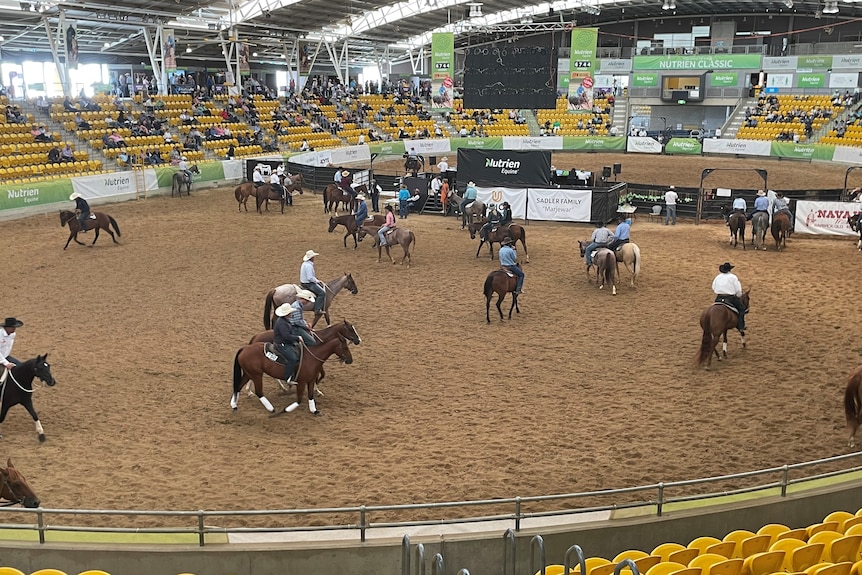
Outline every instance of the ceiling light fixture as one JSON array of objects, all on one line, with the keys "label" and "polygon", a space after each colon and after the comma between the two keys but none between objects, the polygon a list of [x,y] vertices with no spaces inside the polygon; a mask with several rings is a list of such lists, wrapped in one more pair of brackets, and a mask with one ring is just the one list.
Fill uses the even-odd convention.
[{"label": "ceiling light fixture", "polygon": [[187,47],[185,51],[187,52],[185,53],[190,53],[192,52],[192,48],[191,47]]},{"label": "ceiling light fixture", "polygon": [[794,5],[793,0],[785,0],[784,5],[789,9],[793,8]]},{"label": "ceiling light fixture", "polygon": [[828,0],[824,3],[824,7],[822,11],[823,14],[837,14],[839,11],[837,0]]},{"label": "ceiling light fixture", "polygon": [[662,10],[676,10],[676,5],[675,0],[664,0],[664,2],[662,6]]}]

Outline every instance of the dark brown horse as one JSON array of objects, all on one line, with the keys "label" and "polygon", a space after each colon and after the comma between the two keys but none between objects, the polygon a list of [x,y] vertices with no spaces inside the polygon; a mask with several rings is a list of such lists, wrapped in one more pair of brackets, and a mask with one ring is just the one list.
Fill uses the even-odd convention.
[{"label": "dark brown horse", "polygon": [[[263,184],[257,189],[256,198],[256,208],[258,213],[262,214],[261,206],[265,205],[265,211],[269,212],[269,201],[271,200],[280,202],[281,212],[283,215],[285,205],[289,201],[286,200],[287,192],[284,194],[276,190],[269,184]],[[292,198],[289,202],[292,204]]]},{"label": "dark brown horse", "polygon": [[[738,313],[721,303],[717,302],[702,312],[700,319],[700,325],[703,331],[701,344],[695,360],[698,367],[706,363],[707,370],[711,365],[713,353],[718,360],[727,359],[727,331],[737,327]],[[750,289],[744,291],[741,297],[743,305],[748,309],[750,299],[749,295]],[[746,347],[745,332],[740,332],[742,348]],[[721,356],[716,349],[719,340],[723,340]]]},{"label": "dark brown horse", "polygon": [[[233,374],[233,392],[230,403],[232,409],[237,410],[239,393],[244,385],[251,380],[254,384],[255,393],[268,412],[274,413],[275,409],[263,393],[262,377],[264,373],[276,379],[285,377],[285,367],[267,357],[264,343],[255,343],[241,347],[235,355]],[[353,362],[346,338],[339,336],[335,339],[310,347],[304,347],[301,360],[294,380],[297,384],[297,401],[286,408],[285,412],[293,411],[301,403],[304,387],[307,391],[310,411],[316,415],[320,415],[313,398],[313,390],[323,364],[331,355],[336,354],[341,362],[348,364]]]},{"label": "dark brown horse", "polygon": [[[358,247],[357,235],[359,228],[357,225],[355,216],[347,214],[335,217],[330,217],[328,232],[331,233],[340,225],[344,226],[346,230],[343,241],[346,249],[346,238],[352,236],[355,244],[354,249]],[[378,214],[365,221],[374,225],[381,226],[385,223],[385,216]]]},{"label": "dark brown horse", "polygon": [[[337,216],[337,209],[340,202],[344,208],[348,212],[355,210],[357,203],[355,199],[355,195],[345,192],[335,183],[331,183],[326,186],[323,193],[324,213],[333,213]],[[366,184],[360,184],[353,187],[357,195],[360,193],[367,194],[368,190]]]},{"label": "dark brown horse", "polygon": [[[285,303],[292,303],[296,298],[297,284],[283,284],[269,291],[265,299],[264,319],[264,328],[269,329],[274,323],[273,310]],[[342,275],[326,283],[325,291],[326,291],[323,313],[315,316],[312,322],[312,328],[319,320],[323,316],[328,326],[330,323],[329,308],[336,295],[343,289],[347,289],[355,296],[358,292],[358,288],[352,276],[348,271]],[[303,309],[311,312],[314,308],[314,303],[307,302]]]},{"label": "dark brown horse", "polygon": [[847,428],[849,432],[848,445],[851,449],[855,447],[855,436],[859,427],[862,422],[862,364],[849,374],[845,390],[844,399],[844,406]]},{"label": "dark brown horse", "polygon": [[498,269],[488,274],[484,283],[484,293],[486,301],[486,321],[490,324],[490,317],[489,312],[491,299],[494,293],[498,295],[496,306],[500,316],[500,320],[503,321],[503,313],[501,308],[501,304],[507,294],[512,292],[512,303],[508,315],[508,319],[512,319],[512,313],[513,309],[520,314],[518,303],[518,295],[515,291],[517,284],[517,277],[503,269]]},{"label": "dark brown horse", "polygon": [[364,224],[360,227],[359,236],[360,242],[367,235],[371,235],[374,239],[372,247],[376,246],[378,249],[378,255],[377,262],[380,263],[382,256],[382,250],[385,246],[387,256],[394,265],[396,262],[390,252],[390,247],[396,244],[400,245],[403,251],[403,255],[400,263],[405,265],[409,268],[412,260],[411,253],[411,245],[415,250],[415,235],[410,229],[397,227],[386,233],[387,244],[383,247],[379,241],[378,232],[381,226],[370,224]]},{"label": "dark brown horse", "polygon": [[[730,233],[730,244],[737,248],[738,241],[742,241],[743,249],[746,250],[745,239],[746,218],[744,213],[734,209],[728,218],[728,222]],[[722,216],[723,215],[727,214],[729,209],[725,204],[721,209]]]},{"label": "dark brown horse", "polygon": [[5,499],[8,503],[2,505],[4,506],[20,504],[26,508],[38,508],[40,505],[40,500],[28,483],[26,479],[13,465],[11,458],[8,458],[6,468],[0,468],[0,499]]},{"label": "dark brown horse", "polygon": [[779,212],[773,215],[773,221],[771,227],[771,233],[775,242],[777,250],[786,249],[786,238],[790,231],[791,225],[788,215],[784,212]]},{"label": "dark brown horse", "polygon": [[[480,243],[475,257],[479,257],[482,245],[486,243],[489,245],[490,255],[490,259],[494,260],[493,243],[501,243],[506,238],[511,238],[515,243],[520,241],[524,250],[525,263],[529,263],[529,258],[525,241],[525,228],[517,224],[512,223],[508,227],[500,225],[489,231],[487,241],[480,237]],[[468,227],[471,239],[475,239],[476,235],[488,220],[485,219],[471,223]]]},{"label": "dark brown horse", "polygon": [[[91,245],[95,244],[99,236],[101,230],[103,230],[111,236],[114,243],[119,243],[110,228],[112,225],[117,237],[121,235],[118,225],[114,218],[102,212],[92,212],[90,217],[85,224],[85,230],[95,230],[95,236]],[[79,222],[78,216],[75,212],[68,210],[60,210],[60,218],[61,226],[69,225],[70,234],[64,247],[64,251],[73,239],[78,245],[86,245],[77,239],[77,234],[82,231]]]}]

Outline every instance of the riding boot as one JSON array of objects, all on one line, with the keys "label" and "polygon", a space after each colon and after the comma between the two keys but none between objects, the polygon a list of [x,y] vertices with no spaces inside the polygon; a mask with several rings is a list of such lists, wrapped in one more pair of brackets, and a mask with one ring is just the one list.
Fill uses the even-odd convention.
[{"label": "riding boot", "polygon": [[742,332],[746,331],[745,318],[745,312],[742,312],[738,314],[738,322],[737,329]]},{"label": "riding boot", "polygon": [[285,376],[284,381],[288,382],[292,381],[295,371],[297,365],[297,361],[293,360],[289,360],[285,368]]}]

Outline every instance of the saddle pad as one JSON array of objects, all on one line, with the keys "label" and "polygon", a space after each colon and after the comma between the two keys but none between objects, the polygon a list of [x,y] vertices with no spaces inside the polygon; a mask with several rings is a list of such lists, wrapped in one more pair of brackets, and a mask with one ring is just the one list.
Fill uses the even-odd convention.
[{"label": "saddle pad", "polygon": [[738,314],[738,311],[734,306],[727,302],[723,301],[717,301],[712,305],[721,305],[727,308],[733,312]]},{"label": "saddle pad", "polygon": [[281,365],[286,365],[286,360],[277,352],[274,343],[265,343],[264,352],[266,358]]},{"label": "saddle pad", "polygon": [[95,214],[92,213],[90,214],[88,219],[92,219],[95,220],[96,218]]}]

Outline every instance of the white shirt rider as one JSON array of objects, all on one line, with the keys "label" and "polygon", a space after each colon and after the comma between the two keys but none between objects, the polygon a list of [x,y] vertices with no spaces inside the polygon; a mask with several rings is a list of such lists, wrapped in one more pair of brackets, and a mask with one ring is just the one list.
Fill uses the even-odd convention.
[{"label": "white shirt rider", "polygon": [[738,197],[733,200],[732,207],[733,210],[740,210],[744,212],[747,208],[747,204],[744,198]]},{"label": "white shirt rider", "polygon": [[264,177],[259,169],[255,169],[254,173],[253,174],[253,182],[257,184],[261,184],[265,183]]},{"label": "white shirt rider", "polygon": [[6,332],[5,328],[0,328],[0,363],[8,369],[15,367],[15,364],[5,359],[11,354],[14,343],[16,332],[10,334]]},{"label": "white shirt rider", "polygon": [[716,295],[734,295],[741,298],[742,292],[741,283],[736,275],[730,272],[725,273],[719,273],[715,278],[712,285],[712,289]]}]

